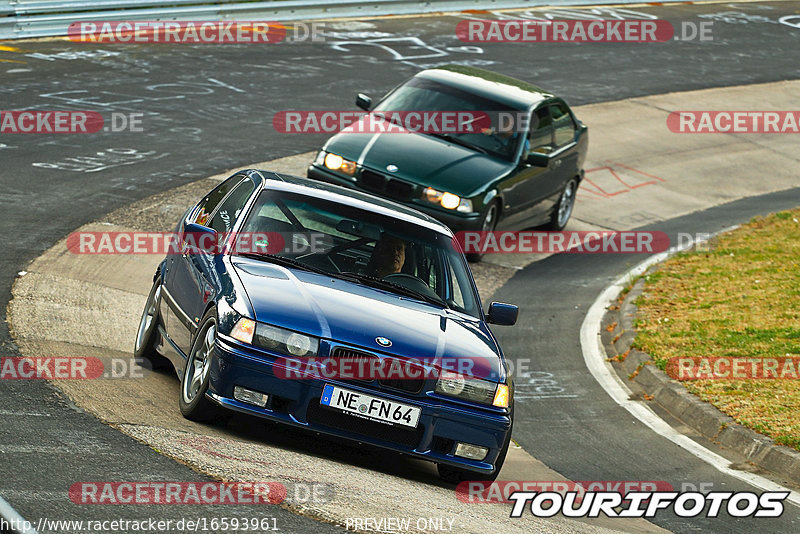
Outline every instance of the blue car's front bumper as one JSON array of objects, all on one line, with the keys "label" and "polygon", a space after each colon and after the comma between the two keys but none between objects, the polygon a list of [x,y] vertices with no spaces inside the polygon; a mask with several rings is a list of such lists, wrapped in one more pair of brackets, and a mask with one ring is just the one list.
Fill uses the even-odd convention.
[{"label": "blue car's front bumper", "polygon": [[[368,382],[310,379],[289,379],[278,377],[274,371],[277,364],[275,360],[224,340],[217,340],[215,358],[210,370],[208,397],[225,408],[285,423],[313,431],[342,437],[408,454],[423,459],[484,473],[493,472],[495,462],[511,428],[511,418],[505,411],[475,408],[451,402],[429,393],[413,395],[381,388]],[[321,405],[320,400],[325,383],[336,384],[346,388],[422,408],[418,426],[414,429],[364,420]],[[233,390],[236,385],[270,395],[267,406],[262,408],[233,399]],[[456,442],[463,442],[488,448],[489,452],[483,461],[476,461],[454,456]]]}]

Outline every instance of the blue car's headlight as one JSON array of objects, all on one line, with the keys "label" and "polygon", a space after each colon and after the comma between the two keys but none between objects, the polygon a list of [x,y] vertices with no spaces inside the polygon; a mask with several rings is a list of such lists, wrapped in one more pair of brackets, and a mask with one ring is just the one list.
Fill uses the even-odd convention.
[{"label": "blue car's headlight", "polygon": [[492,405],[504,408],[508,407],[508,387],[504,384],[500,384],[451,372],[443,371],[436,384],[436,391],[442,394],[479,403]]},{"label": "blue car's headlight", "polygon": [[315,337],[257,322],[247,318],[240,318],[232,330],[230,336],[237,340],[276,352],[299,357],[316,357],[319,347],[319,339]]}]

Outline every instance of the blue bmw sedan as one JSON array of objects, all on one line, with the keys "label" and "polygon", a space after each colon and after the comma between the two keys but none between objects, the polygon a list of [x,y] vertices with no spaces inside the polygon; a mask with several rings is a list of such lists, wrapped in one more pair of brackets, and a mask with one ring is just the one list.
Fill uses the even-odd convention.
[{"label": "blue bmw sedan", "polygon": [[228,178],[185,213],[176,230],[177,249],[159,265],[138,329],[134,353],[159,365],[172,364],[181,380],[179,407],[185,418],[210,422],[234,411],[382,447],[436,463],[441,477],[448,481],[494,480],[502,466],[510,443],[513,420],[513,386],[504,355],[488,324],[513,325],[518,315],[516,306],[494,302],[485,313],[462,251],[447,226],[415,210],[367,194],[297,177],[250,169]]}]

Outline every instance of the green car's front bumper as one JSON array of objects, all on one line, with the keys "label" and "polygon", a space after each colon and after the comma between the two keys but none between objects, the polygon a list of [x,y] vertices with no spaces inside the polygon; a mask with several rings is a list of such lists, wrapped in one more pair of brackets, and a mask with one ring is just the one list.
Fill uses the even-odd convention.
[{"label": "green car's front bumper", "polygon": [[[454,232],[480,230],[480,217],[480,213],[464,214],[454,211],[444,211],[433,206],[429,206],[422,202],[405,202],[401,200],[390,199],[394,201],[422,212],[440,221],[446,225]],[[307,177],[313,179],[358,190],[370,194],[376,193],[360,186],[357,181],[343,177],[313,164],[308,167]]]}]

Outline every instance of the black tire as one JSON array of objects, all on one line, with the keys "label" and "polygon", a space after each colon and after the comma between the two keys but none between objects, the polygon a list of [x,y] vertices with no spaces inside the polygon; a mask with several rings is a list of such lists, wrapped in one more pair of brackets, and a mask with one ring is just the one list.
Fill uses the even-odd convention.
[{"label": "black tire", "polygon": [[[495,230],[499,213],[499,204],[495,201],[488,207],[481,218],[479,226],[481,232],[490,232]],[[485,253],[481,252],[479,253],[470,253],[466,254],[466,257],[469,262],[475,263],[480,262]]]},{"label": "black tire", "polygon": [[578,187],[578,182],[576,178],[573,178],[568,181],[563,190],[558,202],[554,207],[550,220],[546,226],[548,230],[555,231],[560,231],[565,228],[571,216],[573,210]]},{"label": "black tire", "polygon": [[215,311],[213,307],[204,317],[192,343],[180,384],[179,405],[182,415],[187,419],[199,422],[210,422],[221,419],[223,415],[222,409],[209,400],[205,395],[208,388],[210,367],[212,363],[217,324]]},{"label": "black tire", "polygon": [[134,358],[139,361],[147,362],[152,369],[167,369],[171,367],[169,360],[157,352],[156,345],[159,336],[158,331],[158,325],[160,321],[161,276],[159,273],[155,279],[144,308],[137,333],[134,349]]},{"label": "black tire", "polygon": [[489,473],[480,473],[443,464],[437,464],[437,470],[440,478],[448,482],[456,484],[465,481],[482,481],[491,482],[495,480],[501,471],[505,461],[510,444],[513,427],[513,420],[512,427],[509,431],[505,442],[498,455],[498,459],[495,463],[495,469]]}]

